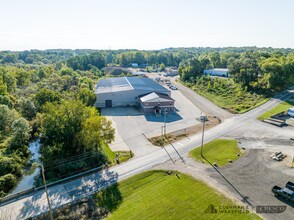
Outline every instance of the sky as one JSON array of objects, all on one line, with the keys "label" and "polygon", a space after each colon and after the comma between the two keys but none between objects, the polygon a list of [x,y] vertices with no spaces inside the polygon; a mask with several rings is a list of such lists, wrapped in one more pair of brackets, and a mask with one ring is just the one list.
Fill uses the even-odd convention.
[{"label": "sky", "polygon": [[0,50],[59,49],[137,49],[148,50],[175,47],[207,47],[248,46],[283,48],[294,48],[294,12],[294,0],[288,0],[8,0],[0,0]]}]

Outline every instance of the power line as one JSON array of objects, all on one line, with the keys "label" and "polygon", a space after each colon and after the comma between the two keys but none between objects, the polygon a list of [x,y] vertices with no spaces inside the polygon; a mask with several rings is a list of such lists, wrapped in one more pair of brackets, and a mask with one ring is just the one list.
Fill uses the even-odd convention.
[{"label": "power line", "polygon": [[47,171],[48,169],[53,169],[57,167],[61,167],[66,165],[73,164],[79,161],[84,161],[85,159],[89,159],[94,157],[101,156],[100,154],[95,154],[97,155],[92,155],[78,159],[74,161],[59,163],[61,164],[54,164],[53,166],[53,164],[50,166],[46,166]]},{"label": "power line", "polygon": [[92,152],[88,152],[81,154],[69,157],[68,158],[58,159],[49,163],[45,163],[42,165],[46,166],[50,166],[50,164],[56,164],[64,162],[69,161],[75,160],[77,158],[81,158],[90,154],[94,153],[98,154],[96,153],[101,153],[98,151],[90,151]]},{"label": "power line", "polygon": [[[96,165],[98,164],[96,163],[94,163],[89,166],[81,168],[81,169],[70,171],[70,169],[68,169],[68,172],[64,174],[61,175],[55,174],[55,177],[59,178],[58,179],[66,177],[70,177],[70,176],[80,173],[82,171],[86,171],[96,167],[100,167]],[[47,176],[48,174],[49,173],[51,172],[47,172]],[[46,169],[47,171],[49,170],[47,169]],[[54,182],[55,181],[51,182],[54,183]],[[48,180],[50,180],[49,178]],[[57,179],[56,181],[58,181]]]}]

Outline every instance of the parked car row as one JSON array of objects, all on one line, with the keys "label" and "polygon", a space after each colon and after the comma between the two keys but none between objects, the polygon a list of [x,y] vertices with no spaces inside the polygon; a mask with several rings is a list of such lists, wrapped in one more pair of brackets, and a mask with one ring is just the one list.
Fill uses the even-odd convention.
[{"label": "parked car row", "polygon": [[172,90],[177,90],[177,87],[170,82],[171,81],[166,81],[166,85]]},{"label": "parked car row", "polygon": [[155,81],[160,83],[164,83],[172,90],[177,90],[177,87],[171,83],[170,79],[161,79],[160,77],[156,77],[155,80]]}]

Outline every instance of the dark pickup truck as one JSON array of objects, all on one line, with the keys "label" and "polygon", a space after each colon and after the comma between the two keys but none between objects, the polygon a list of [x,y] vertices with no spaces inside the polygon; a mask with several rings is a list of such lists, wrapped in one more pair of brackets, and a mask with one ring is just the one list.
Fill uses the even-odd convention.
[{"label": "dark pickup truck", "polygon": [[293,190],[294,185],[293,183],[289,181],[288,183],[287,183],[285,188],[281,188],[281,187],[275,185],[272,189],[272,193],[273,192],[275,196],[281,197],[294,203],[294,188]]},{"label": "dark pickup truck", "polygon": [[291,190],[294,191],[294,183],[289,181],[288,181],[286,185],[286,189],[287,188]]}]

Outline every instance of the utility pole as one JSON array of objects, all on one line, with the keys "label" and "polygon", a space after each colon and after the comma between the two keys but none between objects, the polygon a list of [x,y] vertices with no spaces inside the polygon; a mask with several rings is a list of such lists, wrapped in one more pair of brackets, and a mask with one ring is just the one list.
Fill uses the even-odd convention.
[{"label": "utility pole", "polygon": [[204,158],[203,153],[203,149],[204,137],[205,123],[207,120],[208,122],[208,119],[206,115],[202,115],[204,116],[200,116],[200,121],[203,123],[202,134],[201,149],[201,157]]},{"label": "utility pole", "polygon": [[50,203],[49,196],[46,183],[45,176],[44,171],[45,173],[44,167],[45,166],[41,165],[41,169],[43,181],[45,189],[47,199],[49,210],[51,220],[55,220],[53,219],[53,215]]},{"label": "utility pole", "polygon": [[166,118],[167,110],[165,107],[164,112],[164,136],[166,136]]}]

